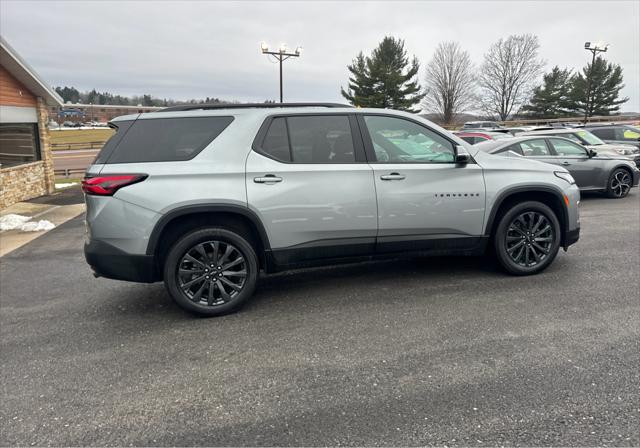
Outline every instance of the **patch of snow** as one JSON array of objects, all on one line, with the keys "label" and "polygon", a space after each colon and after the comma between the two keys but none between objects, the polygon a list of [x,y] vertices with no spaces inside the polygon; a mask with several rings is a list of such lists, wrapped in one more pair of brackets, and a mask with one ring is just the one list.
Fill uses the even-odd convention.
[{"label": "patch of snow", "polygon": [[78,185],[78,182],[71,182],[69,183],[56,183],[55,185],[56,189],[63,189],[68,188],[73,186]]},{"label": "patch of snow", "polygon": [[26,223],[22,225],[20,229],[25,232],[46,231],[53,229],[56,226],[48,220],[40,220],[38,221],[31,221]]},{"label": "patch of snow", "polygon": [[15,214],[7,214],[7,215],[0,217],[0,230],[2,231],[18,229],[25,232],[40,231],[47,231],[56,228],[54,224],[47,220],[31,221],[31,217]]},{"label": "patch of snow", "polygon": [[21,215],[13,214],[7,214],[7,215],[0,217],[0,230],[12,230],[20,227],[26,222],[31,220],[31,217]]}]

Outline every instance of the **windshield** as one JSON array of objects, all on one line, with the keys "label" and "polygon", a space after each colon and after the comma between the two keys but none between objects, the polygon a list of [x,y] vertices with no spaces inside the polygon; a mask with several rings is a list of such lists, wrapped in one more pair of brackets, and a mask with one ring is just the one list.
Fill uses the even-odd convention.
[{"label": "windshield", "polygon": [[640,139],[640,129],[637,128],[632,126],[626,126],[623,132],[623,138],[626,140]]},{"label": "windshield", "polygon": [[584,144],[591,145],[601,145],[606,144],[596,136],[590,132],[588,131],[582,130],[576,132],[576,135],[582,140]]}]

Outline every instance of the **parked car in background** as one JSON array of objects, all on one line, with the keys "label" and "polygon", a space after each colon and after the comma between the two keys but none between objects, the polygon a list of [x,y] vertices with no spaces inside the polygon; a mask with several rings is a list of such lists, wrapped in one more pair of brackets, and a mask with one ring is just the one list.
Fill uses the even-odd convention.
[{"label": "parked car in background", "polygon": [[462,131],[456,132],[454,134],[465,141],[473,145],[477,143],[483,142],[489,140],[498,140],[507,138],[512,138],[512,135],[508,133],[485,131],[479,132],[467,132]]},{"label": "parked car in background", "polygon": [[468,122],[465,122],[462,128],[463,130],[472,129],[477,129],[475,130],[482,129],[488,130],[495,129],[502,129],[504,128],[497,123],[492,121],[472,121]]},{"label": "parked car in background", "polygon": [[382,257],[483,254],[490,244],[504,270],[517,276],[539,273],[551,264],[562,246],[565,250],[579,238],[579,191],[567,169],[524,159],[510,160],[485,154],[433,123],[405,112],[323,104],[238,105],[191,105],[171,107],[159,112],[130,115],[112,120],[116,131],[88,169],[83,184],[87,204],[85,257],[97,276],[140,282],[164,281],[168,292],[181,307],[199,314],[218,315],[236,310],[253,294],[260,270],[266,272]]},{"label": "parked car in background", "polygon": [[540,130],[550,130],[555,129],[549,126],[525,126],[521,127],[513,127],[503,128],[511,134],[514,135],[520,134],[520,133],[533,131]]},{"label": "parked car in background", "polygon": [[605,192],[610,198],[622,198],[628,195],[631,188],[637,186],[640,178],[640,171],[636,165],[627,158],[618,154],[614,156],[610,155],[602,155],[570,139],[561,137],[542,135],[534,136],[518,136],[510,140],[490,141],[474,146],[485,152],[520,158],[522,157],[556,165],[566,168],[572,175],[580,189],[584,191],[598,191]]},{"label": "parked car in background", "polygon": [[74,128],[82,127],[83,126],[82,123],[78,122],[66,121],[62,124],[63,127]]},{"label": "parked car in background", "polygon": [[588,124],[584,128],[595,135],[603,141],[607,143],[618,145],[626,144],[627,145],[633,145],[640,149],[640,128],[629,125],[592,125]]},{"label": "parked car in background", "polygon": [[573,128],[573,129],[538,131],[524,133],[518,135],[552,135],[567,138],[590,149],[593,149],[602,155],[606,154],[613,155],[617,154],[625,157],[629,160],[633,161],[636,165],[640,167],[640,149],[631,145],[623,144],[612,144],[606,143],[588,130],[583,128]]}]

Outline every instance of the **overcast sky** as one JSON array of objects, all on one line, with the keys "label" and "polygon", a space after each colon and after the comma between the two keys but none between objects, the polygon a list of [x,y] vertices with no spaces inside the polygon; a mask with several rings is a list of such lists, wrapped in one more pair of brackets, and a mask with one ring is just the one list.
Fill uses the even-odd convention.
[{"label": "overcast sky", "polygon": [[278,68],[259,52],[259,42],[264,41],[276,46],[283,42],[292,47],[303,45],[303,57],[284,62],[285,101],[341,101],[340,86],[346,86],[348,74],[346,67],[360,50],[370,52],[386,34],[404,39],[409,53],[417,56],[421,63],[420,78],[439,41],[457,40],[478,64],[491,43],[510,34],[533,33],[540,37],[540,53],[550,69],[554,64],[579,70],[591,57],[583,47],[585,41],[603,40],[611,45],[605,58],[623,66],[626,87],[622,93],[631,99],[622,108],[626,111],[640,111],[640,1],[538,1],[310,2],[115,1],[21,1],[1,0],[0,5],[0,33],[51,85],[66,85],[128,95],[148,93],[158,97],[179,99],[213,97],[229,100],[261,101],[278,97]]}]

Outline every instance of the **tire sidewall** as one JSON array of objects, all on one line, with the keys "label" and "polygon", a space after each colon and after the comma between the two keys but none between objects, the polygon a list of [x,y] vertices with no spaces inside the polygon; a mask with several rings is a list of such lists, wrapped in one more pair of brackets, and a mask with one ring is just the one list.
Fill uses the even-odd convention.
[{"label": "tire sidewall", "polygon": [[[534,201],[530,201],[512,206],[501,218],[494,234],[494,247],[496,255],[500,263],[507,272],[514,275],[530,275],[539,273],[548,267],[554,260],[560,248],[561,238],[561,229],[559,221],[557,217],[551,208],[542,203]],[[534,211],[543,214],[550,222],[553,227],[555,237],[553,245],[547,257],[540,263],[532,267],[524,267],[514,262],[508,254],[506,248],[506,237],[507,228],[515,217],[527,211]]]},{"label": "tire sidewall", "polygon": [[[190,312],[207,316],[217,316],[229,313],[237,310],[251,297],[254,291],[258,275],[258,263],[255,251],[246,239],[234,232],[220,228],[205,228],[192,231],[177,240],[168,252],[164,266],[164,280],[166,288],[174,301],[181,307]],[[247,276],[242,291],[235,297],[225,304],[214,306],[209,306],[197,304],[190,300],[183,292],[179,286],[177,272],[180,261],[186,252],[199,243],[215,240],[232,244],[239,250],[246,261]]]}]

